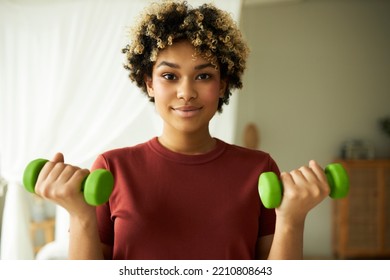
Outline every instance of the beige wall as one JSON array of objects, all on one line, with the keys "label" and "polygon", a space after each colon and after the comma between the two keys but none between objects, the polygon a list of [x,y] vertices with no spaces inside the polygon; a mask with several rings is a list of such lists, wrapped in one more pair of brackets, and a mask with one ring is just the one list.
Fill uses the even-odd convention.
[{"label": "beige wall", "polygon": [[[378,157],[390,157],[390,140],[378,129],[378,119],[390,114],[390,1],[340,0],[308,0],[300,2],[273,5],[247,6],[243,8],[241,26],[252,50],[244,82],[244,89],[239,93],[238,124],[237,144],[242,144],[242,134],[244,126],[249,122],[255,122],[261,131],[261,149],[270,152],[278,163],[281,169],[287,171],[305,164],[311,159],[316,159],[324,166],[338,156],[341,144],[348,139],[360,139],[371,142],[375,146]],[[328,199],[309,214],[306,225],[305,238],[305,256],[327,258],[332,257],[331,242],[331,201]]]}]

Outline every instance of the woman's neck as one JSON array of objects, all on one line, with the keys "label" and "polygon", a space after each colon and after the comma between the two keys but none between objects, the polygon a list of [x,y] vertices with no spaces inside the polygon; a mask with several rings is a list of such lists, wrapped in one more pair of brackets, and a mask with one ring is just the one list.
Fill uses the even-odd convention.
[{"label": "woman's neck", "polygon": [[216,145],[216,139],[212,138],[208,131],[205,133],[199,134],[181,133],[177,133],[175,134],[163,132],[163,133],[158,139],[161,145],[170,150],[178,153],[191,155],[202,154],[206,153],[214,149]]}]

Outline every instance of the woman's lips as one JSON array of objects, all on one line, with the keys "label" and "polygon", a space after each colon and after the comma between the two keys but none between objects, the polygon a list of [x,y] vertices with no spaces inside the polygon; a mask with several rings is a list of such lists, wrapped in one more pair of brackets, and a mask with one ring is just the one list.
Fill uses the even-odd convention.
[{"label": "woman's lips", "polygon": [[190,117],[194,116],[198,114],[202,108],[203,107],[194,106],[190,106],[187,105],[183,106],[173,107],[174,112],[183,117]]}]

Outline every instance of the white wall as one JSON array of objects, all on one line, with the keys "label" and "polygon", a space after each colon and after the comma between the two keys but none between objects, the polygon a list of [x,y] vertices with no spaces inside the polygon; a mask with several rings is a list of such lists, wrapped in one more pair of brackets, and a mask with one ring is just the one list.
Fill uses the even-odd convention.
[{"label": "white wall", "polygon": [[[0,239],[1,241],[1,236],[2,224],[3,208],[4,208],[5,192],[4,194],[0,194]],[[1,181],[1,177],[0,179]],[[0,187],[1,189],[1,185]]]},{"label": "white wall", "polygon": [[[377,157],[390,157],[390,141],[378,128],[378,119],[390,114],[390,1],[380,0],[367,1],[363,0],[308,0],[306,1],[267,5],[247,6],[243,8],[242,21],[242,28],[252,50],[242,92],[239,95],[239,107],[237,143],[242,143],[242,130],[248,122],[256,122],[261,134],[260,148],[271,153],[282,170],[288,171],[307,163],[312,158],[325,165],[338,156],[341,144],[346,140],[355,138],[369,141],[375,146]],[[331,201],[328,199],[309,214],[306,225],[305,238],[305,256],[327,258],[332,257],[331,242]]]}]

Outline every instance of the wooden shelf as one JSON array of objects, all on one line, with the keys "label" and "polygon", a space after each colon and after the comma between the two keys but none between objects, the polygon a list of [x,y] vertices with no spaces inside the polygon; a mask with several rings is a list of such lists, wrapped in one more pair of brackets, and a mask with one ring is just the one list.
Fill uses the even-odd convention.
[{"label": "wooden shelf", "polygon": [[[34,221],[30,223],[30,231],[31,237],[33,241],[34,247],[34,253],[36,253],[46,244],[53,241],[54,239],[54,232],[55,222],[54,218],[50,218],[52,219],[48,219],[41,221]],[[39,233],[43,234],[43,241],[39,242],[37,237]]]},{"label": "wooden shelf", "polygon": [[333,251],[336,257],[341,259],[354,258],[383,258],[390,257],[390,160],[338,160],[346,169],[350,179],[350,192],[347,198],[333,201]]}]

